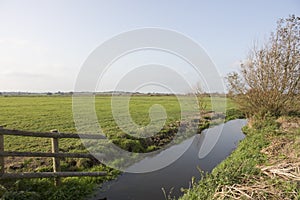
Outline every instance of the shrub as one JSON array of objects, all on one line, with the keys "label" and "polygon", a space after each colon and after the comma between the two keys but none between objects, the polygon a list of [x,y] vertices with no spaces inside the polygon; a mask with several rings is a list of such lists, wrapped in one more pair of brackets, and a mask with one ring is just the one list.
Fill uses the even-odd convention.
[{"label": "shrub", "polygon": [[241,65],[241,73],[234,72],[228,75],[227,78],[229,88],[229,92],[239,105],[240,109],[249,117],[255,115],[263,119],[267,113],[273,116],[279,116],[296,109],[299,111],[300,79],[300,18],[293,15],[286,19],[279,19],[276,32],[272,33],[267,43],[259,48],[253,47],[246,60]]}]

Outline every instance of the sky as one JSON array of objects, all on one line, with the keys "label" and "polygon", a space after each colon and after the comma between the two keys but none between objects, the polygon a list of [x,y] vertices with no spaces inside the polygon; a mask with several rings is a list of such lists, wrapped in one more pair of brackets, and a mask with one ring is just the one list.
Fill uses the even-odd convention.
[{"label": "sky", "polygon": [[[154,0],[150,1],[142,0],[111,0],[107,1],[77,0],[28,0],[24,1],[8,0],[0,0],[0,91],[47,92],[66,91],[74,91],[76,81],[81,68],[91,53],[102,43],[119,34],[139,28],[152,27],[173,30],[194,40],[204,49],[222,76],[234,70],[238,69],[240,61],[245,59],[249,50],[255,41],[261,43],[267,39],[271,31],[276,29],[276,21],[280,18],[288,17],[291,13],[300,16],[300,0],[255,0],[241,1],[237,0],[219,1],[214,0],[208,1],[192,0],[180,1]],[[126,75],[131,63],[123,59],[123,63],[115,64],[115,70],[111,70],[106,79],[96,87],[102,91],[113,90],[115,85],[120,82],[120,76],[113,74],[122,73]],[[196,84],[197,78],[188,70],[183,70],[192,81]],[[181,92],[185,88],[179,88],[179,84],[170,79],[170,84]],[[131,60],[144,58],[137,52],[135,55],[128,56]],[[160,91],[156,88],[147,87],[140,91]],[[170,58],[170,65],[174,64],[179,58]],[[188,64],[182,62],[181,68],[189,68]],[[148,74],[141,73],[137,76],[141,79]],[[153,71],[154,75],[156,68],[152,66]],[[145,56],[149,52],[143,52]],[[127,77],[132,79],[132,75]]]}]

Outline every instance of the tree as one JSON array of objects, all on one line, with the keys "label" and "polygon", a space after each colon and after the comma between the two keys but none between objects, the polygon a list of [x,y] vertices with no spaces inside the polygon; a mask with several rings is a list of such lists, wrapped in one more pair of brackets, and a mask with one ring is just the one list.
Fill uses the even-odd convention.
[{"label": "tree", "polygon": [[277,28],[275,33],[271,33],[269,40],[258,49],[255,45],[250,52],[246,60],[241,65],[241,69],[239,73],[235,72],[228,74],[227,79],[229,88],[229,92],[237,102],[241,109],[249,117],[256,115],[263,117],[268,113],[274,116],[278,116],[294,109],[299,106],[300,76],[300,17],[296,17],[295,15],[291,15],[289,18],[281,19],[277,22]]},{"label": "tree", "polygon": [[205,94],[203,87],[202,87],[200,82],[198,82],[194,90],[196,95],[198,99],[200,112],[203,113],[205,112],[207,108],[207,104],[205,100],[206,95]]}]

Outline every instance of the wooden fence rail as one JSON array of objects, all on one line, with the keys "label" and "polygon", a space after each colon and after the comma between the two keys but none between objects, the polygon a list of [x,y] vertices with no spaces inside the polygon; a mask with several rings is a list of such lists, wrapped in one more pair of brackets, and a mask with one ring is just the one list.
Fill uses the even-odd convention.
[{"label": "wooden fence rail", "polygon": [[[89,134],[60,133],[56,130],[52,130],[51,132],[34,132],[15,130],[5,129],[0,126],[0,179],[9,179],[32,178],[55,178],[55,185],[59,185],[61,182],[61,177],[68,177],[75,176],[73,177],[88,176],[105,176],[107,172],[61,172],[60,162],[60,158],[70,157],[73,158],[93,158],[96,156],[102,156],[102,154],[93,155],[88,153],[59,153],[59,138],[71,138],[94,139],[105,139],[105,136],[101,135]],[[5,157],[11,157],[9,156],[28,157],[53,157],[53,172],[44,172],[22,173],[5,173]],[[51,138],[52,149],[52,153],[44,152],[24,152],[4,151],[4,135],[24,136],[35,137]]]}]

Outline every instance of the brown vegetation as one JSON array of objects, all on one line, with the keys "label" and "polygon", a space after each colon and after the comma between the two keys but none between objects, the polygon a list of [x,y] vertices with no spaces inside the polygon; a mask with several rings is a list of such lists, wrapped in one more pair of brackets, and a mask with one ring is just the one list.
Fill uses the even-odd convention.
[{"label": "brown vegetation", "polygon": [[290,112],[299,112],[300,70],[300,18],[293,15],[288,18],[279,20],[278,23],[276,32],[271,34],[270,38],[267,43],[260,48],[253,47],[246,61],[241,64],[241,69],[240,73],[234,72],[228,75],[227,79],[229,84],[229,91],[238,103],[240,107],[240,109],[246,113],[248,117],[255,115],[263,117],[268,113],[275,117]]}]

